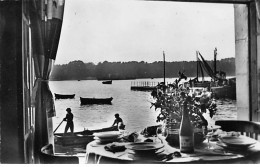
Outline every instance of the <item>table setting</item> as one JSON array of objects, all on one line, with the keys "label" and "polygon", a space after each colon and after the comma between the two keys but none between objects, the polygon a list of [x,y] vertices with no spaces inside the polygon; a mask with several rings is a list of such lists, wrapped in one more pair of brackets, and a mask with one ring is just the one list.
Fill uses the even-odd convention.
[{"label": "table setting", "polygon": [[[95,140],[88,144],[86,150],[86,163],[109,163],[109,159],[113,159],[114,164],[118,159],[120,163],[210,163],[223,162],[231,160],[235,160],[241,158],[246,158],[252,154],[260,152],[260,143],[257,141],[246,136],[241,135],[237,132],[226,132],[216,128],[212,133],[210,138],[205,140],[201,143],[195,145],[193,153],[184,153],[180,152],[180,148],[178,145],[172,146],[165,140],[165,136],[161,134],[146,136],[136,132],[128,133],[130,132],[123,132],[114,131],[98,134],[94,134]],[[105,157],[107,161],[101,162]],[[92,161],[89,159],[92,153]]]}]

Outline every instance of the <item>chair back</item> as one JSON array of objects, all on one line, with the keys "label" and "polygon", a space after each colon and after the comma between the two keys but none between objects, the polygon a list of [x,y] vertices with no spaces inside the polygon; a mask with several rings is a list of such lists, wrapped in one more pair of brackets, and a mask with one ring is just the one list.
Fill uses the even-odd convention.
[{"label": "chair back", "polygon": [[240,120],[218,120],[214,123],[217,125],[221,126],[221,129],[224,131],[236,131],[241,133],[241,134],[249,137],[258,140],[260,132],[260,124],[255,122]]},{"label": "chair back", "polygon": [[43,164],[79,164],[79,158],[75,156],[60,156],[54,155],[53,150],[53,145],[51,144],[49,144],[41,148],[40,163]]}]

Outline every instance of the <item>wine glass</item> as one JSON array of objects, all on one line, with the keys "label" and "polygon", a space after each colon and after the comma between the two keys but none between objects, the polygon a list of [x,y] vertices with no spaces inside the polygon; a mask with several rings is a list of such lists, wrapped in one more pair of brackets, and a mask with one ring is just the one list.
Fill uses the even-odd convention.
[{"label": "wine glass", "polygon": [[210,140],[212,137],[214,132],[213,129],[211,129],[207,132],[206,137],[208,142],[207,143],[207,149],[210,149],[208,150],[213,149],[215,148],[210,144]]},{"label": "wine glass", "polygon": [[155,141],[158,142],[162,142],[159,136],[163,137],[161,136],[163,136],[163,130],[162,126],[158,126],[160,127],[157,127],[156,131],[156,135],[155,138],[156,136]]}]

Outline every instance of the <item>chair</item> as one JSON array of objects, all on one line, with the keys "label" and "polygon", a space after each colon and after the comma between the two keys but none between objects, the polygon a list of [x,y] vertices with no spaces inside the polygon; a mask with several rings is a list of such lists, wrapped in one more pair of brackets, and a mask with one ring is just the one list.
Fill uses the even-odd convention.
[{"label": "chair", "polygon": [[241,133],[241,135],[245,135],[256,140],[258,140],[258,137],[260,133],[260,123],[253,122],[249,121],[239,120],[217,120],[215,123],[215,125],[219,125],[223,131],[236,131]]},{"label": "chair", "polygon": [[43,164],[79,164],[79,158],[75,156],[60,156],[54,155],[53,150],[53,145],[51,144],[49,144],[41,148],[40,162]]}]

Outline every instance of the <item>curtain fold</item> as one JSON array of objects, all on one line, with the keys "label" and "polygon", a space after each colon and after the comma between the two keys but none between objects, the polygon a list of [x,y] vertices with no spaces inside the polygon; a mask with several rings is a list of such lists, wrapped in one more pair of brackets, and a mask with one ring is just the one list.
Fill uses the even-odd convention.
[{"label": "curtain fold", "polygon": [[32,51],[34,63],[35,73],[36,79],[34,84],[32,100],[35,107],[35,147],[36,151],[40,151],[41,147],[49,143],[48,124],[48,118],[54,117],[56,115],[54,101],[52,93],[49,86],[49,77],[56,57],[60,36],[63,18],[64,4],[66,0],[33,0],[30,4],[30,15],[32,43]]}]

